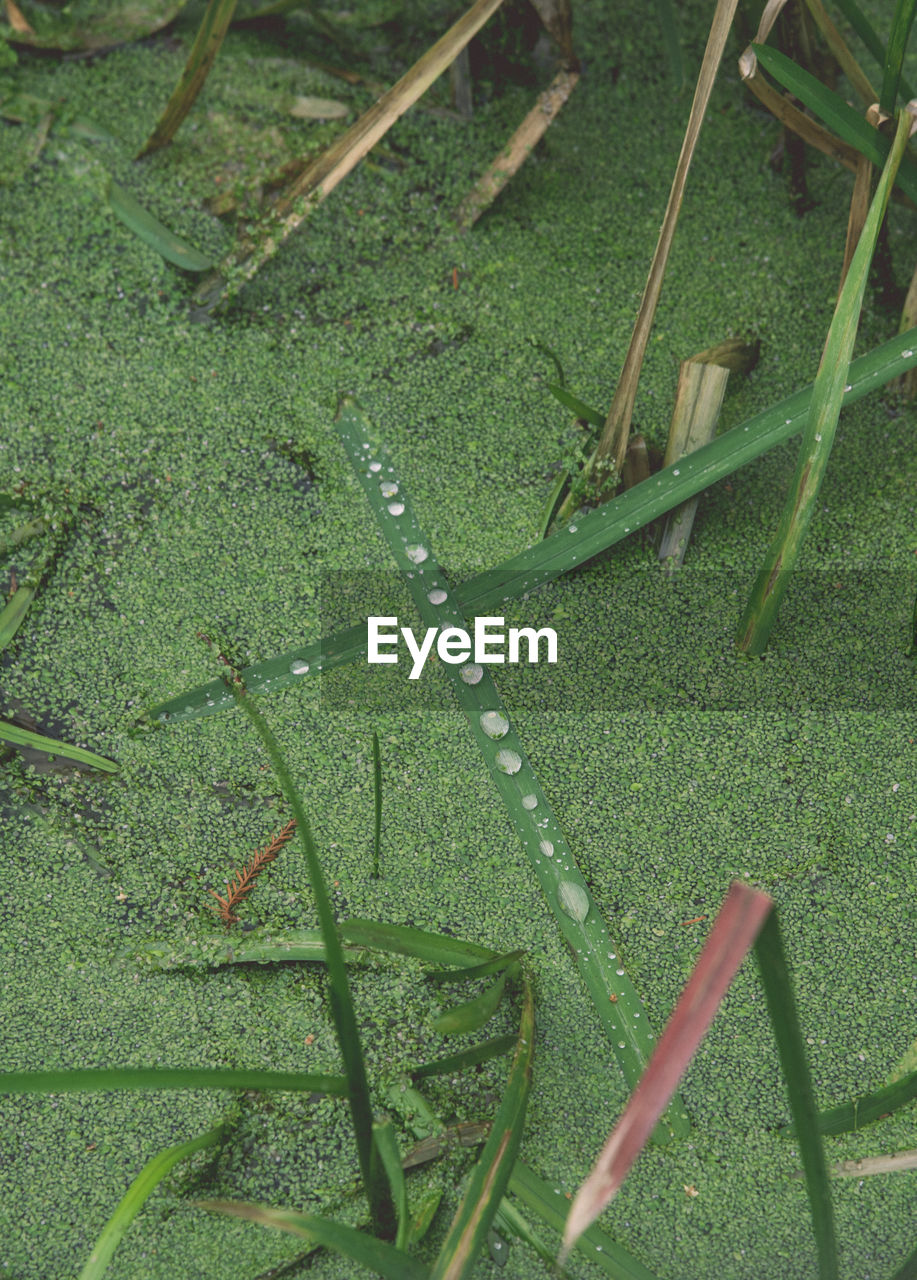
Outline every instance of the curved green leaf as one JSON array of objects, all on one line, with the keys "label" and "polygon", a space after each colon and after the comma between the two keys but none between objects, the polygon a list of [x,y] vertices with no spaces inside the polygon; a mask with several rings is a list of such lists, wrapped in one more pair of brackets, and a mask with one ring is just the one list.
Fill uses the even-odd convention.
[{"label": "curved green leaf", "polygon": [[176,1163],[205,1148],[217,1144],[225,1130],[225,1125],[221,1125],[193,1139],[160,1152],[149,1161],[134,1180],[100,1235],[79,1275],[78,1280],[101,1280],[112,1256],[124,1234],[151,1194]]},{"label": "curved green leaf", "polygon": [[429,1269],[403,1250],[356,1229],[312,1214],[243,1202],[217,1201],[198,1201],[199,1207],[237,1217],[282,1230],[332,1249],[386,1280],[429,1280]]},{"label": "curved green leaf", "polygon": [[142,240],[172,264],[189,271],[198,272],[210,269],[214,264],[211,260],[160,222],[129,193],[113,180],[107,183],[106,196],[111,209],[122,222]]},{"label": "curved green leaf", "polygon": [[[842,139],[854,147],[880,168],[885,165],[892,144],[856,110],[835,93],[785,55],[766,45],[752,43],[751,47],[761,64],[781,85],[797,98]],[[910,199],[917,202],[917,165],[906,153],[897,175],[897,184]]]},{"label": "curved green leaf", "polygon": [[0,720],[0,740],[46,752],[51,756],[71,759],[92,768],[110,773],[117,772],[120,766],[115,762],[83,748],[70,745],[40,734],[25,730],[4,720]]},{"label": "curved green leaf", "polygon": [[473,1170],[468,1187],[430,1274],[430,1280],[462,1280],[470,1275],[490,1229],[512,1173],[521,1139],[530,1086],[535,1034],[534,1005],[530,984],[526,982],[516,1050],[506,1087],[485,1146]]}]

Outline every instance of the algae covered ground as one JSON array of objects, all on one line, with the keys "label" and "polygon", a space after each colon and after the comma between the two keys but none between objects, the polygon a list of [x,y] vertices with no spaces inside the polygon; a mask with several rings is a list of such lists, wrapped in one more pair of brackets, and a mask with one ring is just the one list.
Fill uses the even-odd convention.
[{"label": "algae covered ground", "polygon": [[[552,347],[579,397],[607,408],[622,363],[687,117],[690,90],[677,97],[644,5],[576,4],[582,84],[522,171],[469,234],[455,232],[451,213],[550,75],[506,24],[483,42],[471,122],[415,107],[223,314],[203,323],[188,314],[194,278],[167,264],[114,216],[104,196],[109,176],[208,255],[226,252],[233,232],[208,203],[231,188],[244,207],[268,173],[334,132],[288,115],[290,97],[316,93],[364,110],[375,94],[315,69],[342,56],[306,18],[230,33],[201,97],[170,149],[133,161],[179,75],[203,7],[191,5],[167,31],[87,61],[21,55],[2,92],[57,103],[58,121],[32,161],[30,124],[3,122],[0,490],[30,504],[0,509],[0,537],[37,509],[59,513],[60,542],[24,624],[2,660],[3,711],[119,762],[112,778],[9,753],[2,770],[0,1071],[151,1065],[338,1071],[324,972],[313,964],[159,970],[134,958],[149,940],[180,951],[219,932],[210,894],[289,817],[259,741],[237,712],[137,733],[143,709],[218,674],[198,630],[220,637],[243,665],[315,640],[330,617],[348,626],[347,602],[392,599],[391,562],[334,430],[337,397],[354,393],[382,433],[439,562],[457,583],[532,544],[545,496],[578,431],[549,392]],[[507,609],[507,625],[557,627],[559,663],[498,674],[501,693],[657,1031],[672,1007],[731,879],[745,878],[774,896],[786,935],[819,1108],[882,1086],[915,1041],[917,816],[911,623],[915,591],[915,410],[886,389],[844,412],[800,574],[752,679],[731,638],[793,475],[793,441],[704,494],[683,574],[666,581],[643,534]],[[562,1195],[575,1191],[626,1097],[625,1084],[457,704],[387,681],[383,697],[358,669],[300,683],[261,702],[303,792],[339,917],[366,916],[528,952],[536,983],[537,1052],[522,1157]],[[299,1252],[296,1239],[193,1207],[196,1199],[222,1197],[333,1212],[357,1221],[356,1158],[344,1105],[330,1098],[213,1092],[92,1094],[0,1099],[0,1277],[63,1280],[76,1274],[125,1189],[148,1158],[230,1116],[227,1141],[179,1167],[131,1227],[110,1267],[111,1280],[254,1280]],[[811,211],[797,217],[785,178],[767,164],[779,129],[742,91],[732,40],[703,131],[636,406],[639,430],[663,449],[680,360],[732,334],[760,339],[760,363],[726,398],[724,430],[813,380],[834,303],[852,177],[823,157],[810,156]],[[663,1280],[807,1280],[817,1272],[795,1143],[776,1132],[790,1115],[753,964],[744,966],[683,1084],[691,1137],[642,1155],[602,1225]],[[355,997],[380,1110],[387,1081],[453,1048],[431,1029],[441,993],[407,960],[353,969]],[[914,1172],[832,1180],[843,1277],[885,1280],[914,1246]],[[303,855],[293,842],[263,875],[239,915],[270,930],[316,926]],[[354,28],[355,57],[388,82],[429,45],[456,10],[406,4],[397,28]],[[446,1120],[492,1116],[507,1070],[500,1059],[428,1089]],[[916,1147],[914,1105],[855,1134],[825,1140],[829,1163]],[[472,1156],[461,1151],[411,1176],[446,1188],[427,1251],[443,1238]],[[915,213],[893,204],[888,239],[899,285],[914,267]],[[372,730],[381,738],[384,799],[381,879],[372,877]],[[482,1258],[478,1275],[531,1280],[549,1273],[535,1253],[515,1242],[504,1265]],[[888,338],[898,319],[868,290],[857,354]],[[707,5],[682,10],[686,65],[699,66]],[[51,535],[10,552],[0,572],[23,578]],[[317,1277],[351,1277],[353,1265],[321,1254],[306,1269]],[[488,1032],[511,1032],[519,1011],[511,1001]],[[604,1274],[574,1256],[572,1276]]]}]

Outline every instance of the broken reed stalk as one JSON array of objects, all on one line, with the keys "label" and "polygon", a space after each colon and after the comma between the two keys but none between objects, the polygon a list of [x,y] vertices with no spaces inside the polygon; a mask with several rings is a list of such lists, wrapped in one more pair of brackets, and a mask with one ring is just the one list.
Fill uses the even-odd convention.
[{"label": "broken reed stalk", "polygon": [[196,305],[206,310],[215,309],[250,280],[279,247],[367,154],[394,124],[425,92],[501,5],[502,0],[477,0],[460,19],[425,53],[403,77],[376,102],[330,147],[305,167],[262,220],[251,239],[245,240],[224,259],[217,271],[206,279],[195,294]]},{"label": "broken reed stalk", "polygon": [[561,69],[549,87],[539,95],[536,103],[468,195],[463,200],[456,214],[457,225],[463,230],[471,227],[495,199],[518,170],[544,134],[568,99],[579,79],[579,71],[575,69]]},{"label": "broken reed stalk", "polygon": [[[748,373],[757,361],[761,345],[758,341],[747,342],[740,338],[728,338],[682,362],[663,466],[667,468],[713,439],[730,372]],[[659,543],[658,556],[667,574],[681,566],[690,537],[699,499],[695,495],[668,514]]]},{"label": "broken reed stalk", "polygon": [[[682,362],[667,447],[663,466],[668,466],[713,439],[730,371],[717,363],[705,363],[692,359]],[[657,556],[668,574],[682,565],[693,525],[699,499],[696,495],[671,512],[667,516]]]},{"label": "broken reed stalk", "polygon": [[296,826],[295,819],[289,822],[264,848],[256,851],[251,858],[242,868],[235,871],[232,877],[226,884],[226,898],[222,897],[213,890],[209,891],[217,900],[220,905],[219,915],[224,924],[228,927],[240,920],[233,910],[251,890],[254,886],[258,877],[268,864],[274,860],[281,849],[292,839]]}]

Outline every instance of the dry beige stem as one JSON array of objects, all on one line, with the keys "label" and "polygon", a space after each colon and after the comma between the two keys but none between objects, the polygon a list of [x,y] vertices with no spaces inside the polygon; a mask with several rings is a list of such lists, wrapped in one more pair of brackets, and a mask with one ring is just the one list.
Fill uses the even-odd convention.
[{"label": "dry beige stem", "polygon": [[739,69],[745,84],[771,113],[784,125],[808,143],[829,156],[839,161],[851,170],[856,171],[860,153],[853,147],[831,133],[797,107],[776,89],[759,73],[757,58],[750,47],[744,51],[739,60]]},{"label": "dry beige stem", "polygon": [[[729,369],[719,364],[702,362],[695,358],[681,363],[676,398],[663,465],[667,466],[713,439],[729,376]],[[669,573],[682,564],[697,508],[698,500],[695,496],[668,514],[657,555]]]},{"label": "dry beige stem", "polygon": [[16,33],[34,35],[34,30],[24,16],[14,0],[5,0],[5,10],[10,26]]},{"label": "dry beige stem", "polygon": [[[855,183],[851,198],[844,255],[838,290],[838,296],[842,289],[868,213],[871,200],[873,165],[864,155],[859,154],[857,162]],[[872,103],[866,113],[867,120],[874,128],[889,117],[879,111],[878,103]]]},{"label": "dry beige stem", "polygon": [[[900,1172],[917,1169],[917,1149],[894,1153],[890,1155],[864,1158],[859,1160],[847,1160],[831,1166],[829,1172],[836,1177],[864,1177],[879,1174]],[[804,1175],[801,1170],[792,1174],[794,1178],[803,1179]]]},{"label": "dry beige stem", "polygon": [[635,434],[629,440],[621,475],[622,484],[624,489],[632,488],[650,476],[650,468],[648,451],[644,437],[640,434]]},{"label": "dry beige stem", "polygon": [[535,105],[469,194],[464,199],[456,215],[457,224],[464,229],[469,228],[492,202],[517,171],[546,131],[569,97],[579,78],[578,71],[561,70],[555,77],[548,89],[540,94]]},{"label": "dry beige stem", "polygon": [[476,0],[466,12],[415,64],[412,68],[323,153],[305,167],[272,209],[269,226],[256,243],[244,244],[232,252],[221,264],[218,272],[204,281],[196,295],[197,304],[204,307],[216,306],[227,294],[227,278],[232,277],[234,290],[250,279],[312,212],[446,69],[477,32],[499,8],[503,0]]},{"label": "dry beige stem", "polygon": [[825,39],[833,56],[861,100],[867,106],[877,100],[878,95],[828,14],[821,0],[806,0],[806,4],[814,20]]},{"label": "dry beige stem", "polygon": [[626,451],[639,377],[660,294],[668,257],[673,240],[690,166],[738,0],[718,0],[711,26],[685,134],[657,244],[630,344],[606,424],[589,469],[599,471],[599,491],[607,486],[602,464],[610,466],[615,476],[620,475]]}]

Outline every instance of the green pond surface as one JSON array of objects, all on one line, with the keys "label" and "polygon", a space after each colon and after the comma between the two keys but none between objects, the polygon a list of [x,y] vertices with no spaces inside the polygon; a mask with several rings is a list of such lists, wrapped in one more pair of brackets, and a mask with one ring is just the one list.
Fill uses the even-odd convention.
[{"label": "green pond surface", "polygon": [[[550,77],[509,24],[487,37],[478,59],[473,120],[413,108],[224,313],[203,324],[188,317],[195,278],[167,264],[114,216],[104,196],[108,176],[204,253],[219,258],[234,232],[207,204],[221,190],[253,200],[253,184],[340,129],[289,116],[293,96],[336,97],[358,114],[376,95],[315,68],[347,57],[304,18],[231,34],[173,146],[138,163],[135,156],[178,78],[203,8],[190,6],[167,31],[88,60],[22,54],[2,90],[58,104],[59,120],[32,161],[38,120],[2,123],[0,489],[31,503],[0,509],[0,537],[42,508],[72,514],[26,620],[2,661],[4,711],[119,762],[112,778],[11,754],[3,759],[0,882],[0,1071],[152,1065],[339,1071],[323,967],[312,964],[159,970],[131,957],[150,939],[184,950],[219,933],[211,893],[289,818],[260,742],[237,712],[134,733],[143,709],[219,674],[198,630],[220,637],[243,666],[282,653],[399,600],[390,558],[334,429],[338,395],[354,393],[382,435],[438,562],[456,584],[531,545],[557,465],[579,434],[546,387],[557,371],[536,342],[552,347],[579,397],[607,408],[622,364],[689,110],[690,88],[675,95],[660,34],[643,5],[575,5],[583,80],[518,176],[469,234],[456,232],[451,214]],[[917,560],[915,409],[886,388],[844,412],[802,563],[750,693],[732,635],[784,502],[798,443],[784,444],[702,496],[684,572],[666,581],[643,533],[505,610],[507,625],[558,628],[559,663],[496,673],[503,700],[658,1033],[673,1006],[732,878],[746,878],[779,904],[819,1108],[883,1086],[917,1037],[917,781],[911,628]],[[433,669],[413,689],[401,678],[367,682],[366,666],[302,681],[260,702],[305,799],[339,918],[366,916],[528,953],[535,983],[537,1043],[522,1157],[563,1196],[576,1190],[628,1095],[622,1075],[457,703]],[[358,1222],[355,1150],[344,1103],[301,1094],[81,1093],[0,1099],[0,1278],[62,1280],[76,1275],[123,1192],[149,1157],[231,1116],[229,1139],[177,1168],[130,1228],[109,1269],[112,1280],[253,1280],[300,1251],[296,1238],[194,1208],[194,1200],[220,1197],[332,1212]],[[728,392],[723,430],[812,381],[835,302],[852,176],[822,156],[809,155],[810,212],[798,217],[785,178],[767,163],[780,129],[742,90],[733,36],[705,123],[637,399],[635,422],[652,446],[664,449],[679,361],[733,334],[760,339],[760,363]],[[810,1280],[817,1267],[796,1143],[776,1132],[790,1117],[758,976],[747,960],[682,1084],[691,1136],[644,1152],[601,1225],[663,1280]],[[376,1105],[398,1074],[455,1048],[431,1027],[444,996],[417,962],[391,960],[351,971]],[[843,1277],[886,1280],[914,1246],[915,1172],[831,1180]],[[438,36],[459,7],[409,5],[392,28],[350,27],[355,62],[388,83]],[[238,911],[269,931],[317,926],[302,850],[291,842]],[[509,1066],[503,1059],[428,1085],[429,1100],[451,1122],[492,1116]],[[917,1147],[914,1105],[857,1133],[825,1140],[829,1164]],[[446,1193],[422,1256],[436,1256],[474,1156],[466,1151],[411,1175],[409,1189],[442,1182]],[[892,206],[888,247],[899,286],[914,269],[915,211]],[[380,734],[384,799],[381,879],[372,878],[372,730]],[[857,354],[895,333],[898,316],[868,289]],[[517,1242],[503,1268],[484,1256],[476,1275],[535,1280],[547,1267]],[[681,11],[686,67],[696,74],[711,6],[690,3]],[[48,535],[9,552],[0,572],[24,577]],[[354,1264],[320,1254],[308,1275],[350,1278]],[[505,1035],[519,1023],[515,995],[486,1031]],[[570,1274],[588,1280],[604,1273],[574,1254]],[[420,627],[405,595],[402,623]],[[90,118],[99,136],[66,127]]]}]

